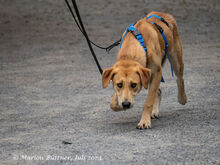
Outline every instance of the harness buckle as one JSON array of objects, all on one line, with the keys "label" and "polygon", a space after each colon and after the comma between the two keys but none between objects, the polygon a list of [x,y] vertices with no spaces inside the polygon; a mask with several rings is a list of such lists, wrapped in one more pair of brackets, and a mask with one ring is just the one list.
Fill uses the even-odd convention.
[{"label": "harness buckle", "polygon": [[140,33],[139,31],[135,29],[135,30],[132,31],[133,35],[137,36],[141,34]]}]

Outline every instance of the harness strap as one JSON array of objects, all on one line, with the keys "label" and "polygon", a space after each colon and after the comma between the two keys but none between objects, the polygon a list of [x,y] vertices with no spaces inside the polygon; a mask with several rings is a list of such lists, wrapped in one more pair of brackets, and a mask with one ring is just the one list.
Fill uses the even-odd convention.
[{"label": "harness strap", "polygon": [[163,18],[156,15],[152,15],[146,18],[147,19],[148,19],[152,17],[153,17],[157,18],[163,22],[169,27],[169,25]]},{"label": "harness strap", "polygon": [[145,52],[145,53],[147,57],[147,49],[144,43],[144,41],[141,34],[134,26],[136,24],[133,23],[129,25],[125,32],[124,37],[123,35],[120,45],[120,49],[123,42],[123,40],[128,32],[131,32],[139,42],[140,44],[143,48]]},{"label": "harness strap", "polygon": [[128,32],[128,29],[129,27],[134,25],[134,23],[133,23],[129,25],[124,34],[121,40],[120,47],[121,48],[123,41],[125,37]]},{"label": "harness strap", "polygon": [[[173,71],[173,67],[171,61],[170,54],[169,56],[168,49],[169,45],[167,41],[166,36],[164,33],[163,28],[157,24],[153,22],[150,23],[156,26],[156,27],[160,32],[164,40],[165,46],[165,55],[162,60],[162,65],[165,61],[166,57],[166,54],[170,63],[171,69],[172,77],[174,76]],[[163,22],[169,27],[169,25],[163,18],[156,15],[152,15],[146,18],[147,20],[152,17],[155,17],[159,19]],[[163,77],[162,75],[161,82],[165,82],[163,78]]]},{"label": "harness strap", "polygon": [[[165,44],[165,55],[169,54],[168,53],[168,49],[169,45],[167,41],[166,37],[163,31],[163,30],[158,24],[151,22],[151,24],[155,25],[160,32],[164,40]],[[166,55],[165,57],[164,55],[164,58],[162,60],[162,65],[164,63]]]}]

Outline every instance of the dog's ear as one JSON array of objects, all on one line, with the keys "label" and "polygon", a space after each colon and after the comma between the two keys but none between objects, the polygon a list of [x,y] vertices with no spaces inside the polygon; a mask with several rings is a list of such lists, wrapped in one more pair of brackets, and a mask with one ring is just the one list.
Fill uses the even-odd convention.
[{"label": "dog's ear", "polygon": [[109,83],[112,78],[113,74],[113,68],[107,68],[109,69],[105,69],[102,74],[102,84],[103,88],[106,88],[107,87]]},{"label": "dog's ear", "polygon": [[140,65],[138,72],[138,73],[140,76],[142,85],[143,85],[146,90],[148,87],[149,81],[150,83],[151,74],[151,70],[147,68],[145,68],[141,66]]}]

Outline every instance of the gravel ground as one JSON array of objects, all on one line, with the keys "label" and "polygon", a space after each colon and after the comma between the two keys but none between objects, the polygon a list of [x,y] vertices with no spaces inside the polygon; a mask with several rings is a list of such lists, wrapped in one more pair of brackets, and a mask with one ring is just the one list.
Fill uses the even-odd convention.
[{"label": "gravel ground", "polygon": [[[170,13],[176,18],[183,44],[185,67],[185,81],[188,103],[184,106],[177,103],[177,90],[175,78],[172,78],[168,63],[164,68],[163,73],[166,83],[161,85],[162,95],[160,118],[152,121],[152,130],[139,130],[135,128],[140,119],[143,105],[147,92],[143,90],[137,97],[135,107],[125,112],[113,112],[109,107],[110,100],[113,93],[111,84],[107,89],[102,89],[101,78],[90,53],[85,40],[80,33],[72,19],[64,1],[58,0],[6,0],[0,0],[0,149],[0,164],[123,164],[205,164],[220,164],[220,4],[219,0],[184,0],[180,1],[168,0],[137,0],[133,1],[123,0],[91,0],[77,1],[86,28],[91,39],[104,46],[108,45],[117,40],[128,25],[151,11],[160,11]],[[103,50],[95,49],[99,60],[104,69],[114,64],[118,48],[115,48],[107,55]],[[73,144],[63,144],[63,141],[71,142]]]}]

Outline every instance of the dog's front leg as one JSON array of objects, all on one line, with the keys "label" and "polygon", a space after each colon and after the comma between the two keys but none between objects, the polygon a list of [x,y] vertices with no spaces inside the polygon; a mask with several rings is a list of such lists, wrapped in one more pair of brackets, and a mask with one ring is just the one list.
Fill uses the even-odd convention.
[{"label": "dog's front leg", "polygon": [[158,72],[153,75],[152,76],[152,80],[149,91],[146,101],[144,105],[144,106],[141,119],[137,126],[137,129],[142,129],[151,128],[151,116],[153,108],[153,105],[155,101],[160,84],[162,73],[161,69],[158,69]]},{"label": "dog's front leg", "polygon": [[124,109],[123,108],[119,106],[118,101],[117,95],[114,91],[113,97],[112,95],[112,99],[110,105],[110,106],[112,110],[117,111]]}]

